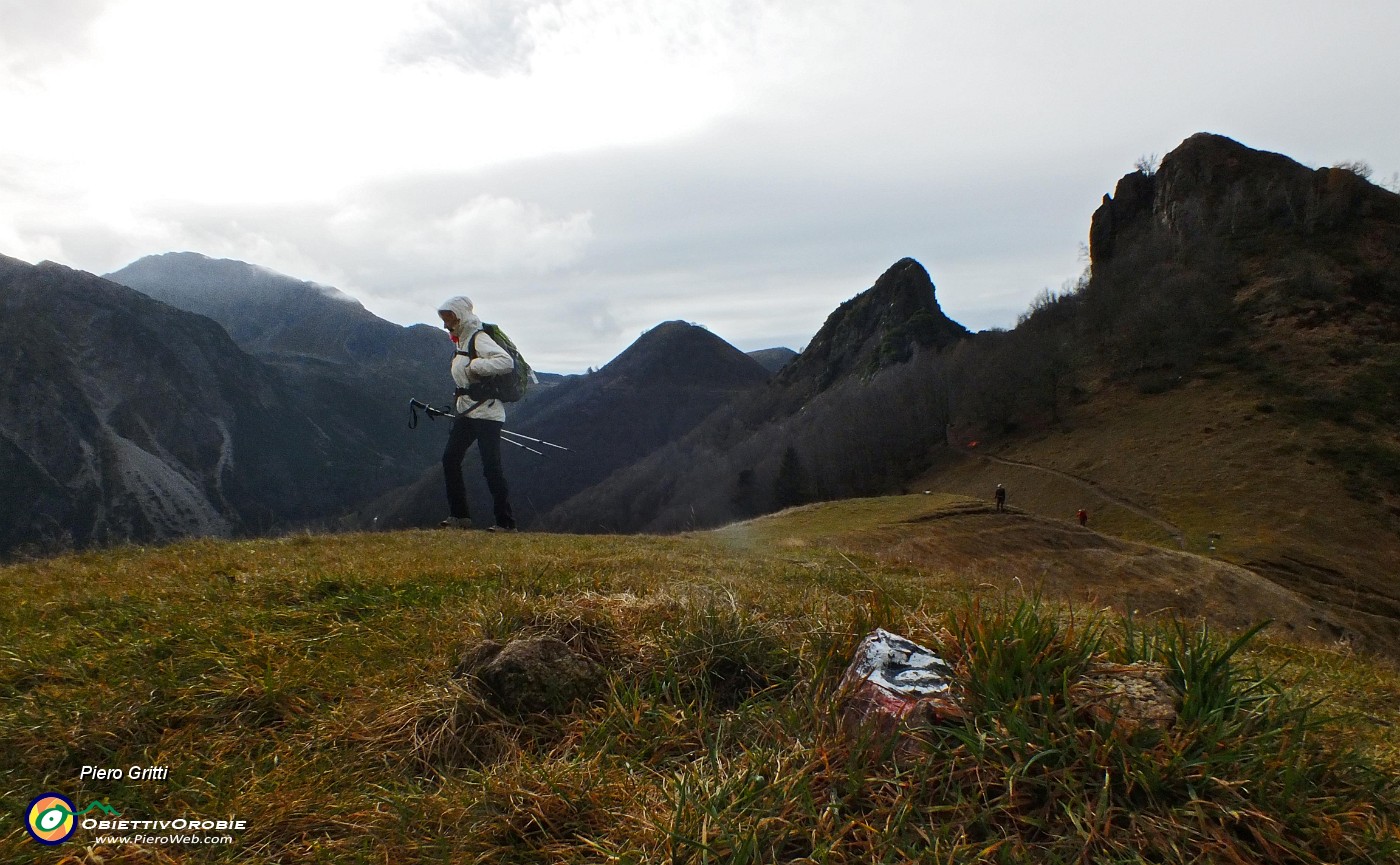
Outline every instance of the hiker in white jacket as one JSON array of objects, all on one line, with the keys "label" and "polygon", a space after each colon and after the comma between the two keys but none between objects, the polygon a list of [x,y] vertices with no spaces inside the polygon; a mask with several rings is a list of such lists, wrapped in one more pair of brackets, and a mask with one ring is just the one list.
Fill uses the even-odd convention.
[{"label": "hiker in white jacket", "polygon": [[484,474],[493,499],[495,522],[489,531],[514,531],[516,527],[508,497],[508,489],[501,463],[501,432],[505,419],[505,405],[498,399],[474,399],[469,392],[473,385],[491,376],[509,374],[514,368],[514,359],[483,331],[481,320],[474,312],[472,301],[463,295],[444,301],[437,312],[457,347],[450,370],[455,384],[457,418],[454,423],[442,458],[450,516],[440,524],[444,527],[470,528],[471,524],[462,472],[462,464],[467,450],[474,441],[478,443]]}]

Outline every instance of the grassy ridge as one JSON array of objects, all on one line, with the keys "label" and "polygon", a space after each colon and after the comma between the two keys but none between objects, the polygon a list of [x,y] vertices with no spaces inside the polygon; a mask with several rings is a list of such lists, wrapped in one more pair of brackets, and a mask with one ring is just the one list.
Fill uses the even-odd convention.
[{"label": "grassy ridge", "polygon": [[[0,809],[17,816],[35,794],[57,789],[80,804],[101,798],[134,818],[235,815],[249,825],[232,846],[106,849],[107,861],[826,862],[1196,861],[1381,862],[1400,854],[1394,753],[1386,739],[1400,685],[1393,671],[1312,649],[1254,641],[1242,649],[1188,626],[1125,624],[1030,599],[968,597],[965,576],[925,573],[837,550],[822,541],[833,529],[883,521],[891,504],[854,504],[844,523],[825,508],[769,537],[761,524],[723,534],[664,538],[414,533],[312,537],[242,543],[190,542],[156,550],[120,549],[0,569],[0,624],[11,637],[0,659]],[[836,681],[860,638],[877,624],[937,647],[969,684],[967,721],[927,731],[924,758],[899,757],[882,741],[850,739],[836,714]],[[552,634],[607,670],[600,694],[558,716],[513,716],[497,708],[474,680],[450,678],[460,655],[483,639]],[[1074,711],[1067,683],[1092,660],[1163,661],[1183,699],[1183,718],[1170,732],[1126,734]],[[1359,712],[1327,724],[1285,673],[1267,676],[1255,664],[1288,654],[1309,688],[1337,690],[1333,705]],[[168,781],[77,781],[81,766],[170,766]],[[0,828],[0,860],[26,861],[43,852],[13,819]],[[82,830],[58,852],[78,855],[95,834]]]}]

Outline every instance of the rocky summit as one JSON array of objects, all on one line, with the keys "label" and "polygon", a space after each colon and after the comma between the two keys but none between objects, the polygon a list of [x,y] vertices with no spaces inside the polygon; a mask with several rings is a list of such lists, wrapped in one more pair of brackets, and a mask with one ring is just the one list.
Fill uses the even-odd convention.
[{"label": "rocky summit", "polygon": [[968,335],[968,330],[945,316],[938,304],[933,283],[926,269],[912,258],[904,258],[886,270],[870,289],[847,301],[833,311],[804,351],[781,371],[780,382],[790,384],[805,380],[810,382],[814,391],[824,390],[849,373],[871,373],[883,367],[908,360],[916,345],[940,349]]}]

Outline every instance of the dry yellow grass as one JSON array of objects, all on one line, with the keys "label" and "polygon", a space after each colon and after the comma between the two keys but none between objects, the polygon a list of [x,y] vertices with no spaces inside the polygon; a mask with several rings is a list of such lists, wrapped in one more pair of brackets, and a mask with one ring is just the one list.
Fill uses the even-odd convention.
[{"label": "dry yellow grass", "polygon": [[[1006,483],[1014,507],[1069,524],[1081,505],[1089,509],[1091,529],[1174,549],[1179,543],[1161,525],[1114,503],[1121,498],[1182,530],[1185,549],[1249,569],[1306,598],[1352,629],[1363,632],[1390,651],[1400,650],[1400,592],[1391,576],[1400,572],[1400,540],[1381,507],[1351,497],[1337,468],[1314,453],[1330,428],[1324,423],[1306,427],[1273,411],[1260,411],[1264,396],[1237,375],[1196,379],[1175,390],[1147,397],[1127,387],[1105,386],[1088,402],[1069,411],[1062,429],[1013,440],[918,480],[917,486],[989,500],[996,483]],[[1035,465],[1085,480],[1088,486],[1051,473],[991,461],[987,456]]]},{"label": "dry yellow grass", "polygon": [[[833,683],[859,637],[878,624],[936,644],[957,620],[979,633],[966,598],[1020,596],[997,568],[1014,562],[1028,595],[1037,556],[1084,557],[1152,558],[1117,541],[1076,548],[1046,547],[1046,523],[1008,534],[980,530],[980,505],[951,497],[911,496],[816,505],[711,533],[665,538],[428,532],[297,537],[247,542],[192,541],[155,549],[123,548],[0,568],[0,625],[11,638],[0,660],[0,806],[17,815],[38,792],[58,789],[81,803],[101,799],[134,816],[235,815],[250,825],[229,847],[146,845],[90,851],[120,861],[428,862],[593,861],[863,861],[942,849],[952,861],[995,861],[999,849],[1066,862],[1083,850],[1116,851],[1130,836],[1078,835],[1069,824],[1043,839],[1024,834],[1034,814],[978,785],[977,760],[1012,759],[1013,753],[963,754],[939,780],[883,764],[844,740],[830,713]],[[462,651],[480,641],[533,634],[555,636],[607,667],[609,684],[599,698],[557,717],[512,717],[490,704],[471,683],[450,678]],[[1293,658],[1302,684],[1355,714],[1334,729],[1392,768],[1397,678],[1391,668],[1331,650],[1266,640],[1255,652]],[[168,783],[78,781],[81,766],[169,765]],[[38,847],[12,822],[0,835],[0,861],[32,860]],[[1360,809],[1348,824],[1394,833],[1388,817]],[[944,564],[915,549],[940,537],[952,556]],[[1172,554],[1159,566],[1193,576],[1190,557]],[[96,834],[84,831],[64,850],[80,860]],[[1175,811],[1147,809],[1140,817],[1172,823]],[[1063,767],[1069,791],[1087,766]],[[1122,789],[1113,809],[1142,808]],[[969,814],[1005,816],[980,827]],[[943,651],[971,652],[955,639]]]}]

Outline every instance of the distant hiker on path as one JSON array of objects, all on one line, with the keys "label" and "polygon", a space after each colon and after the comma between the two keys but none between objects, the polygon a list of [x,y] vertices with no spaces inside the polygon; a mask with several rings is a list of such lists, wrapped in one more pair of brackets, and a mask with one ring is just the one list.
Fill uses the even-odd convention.
[{"label": "distant hiker on path", "polygon": [[1004,511],[1006,499],[1006,491],[1003,485],[998,484],[995,491],[994,495],[997,511]]},{"label": "distant hiker on path", "polygon": [[1080,508],[1077,512],[1076,517],[1081,527],[1087,527],[1088,513],[1086,509]]},{"label": "distant hiker on path", "polygon": [[512,531],[516,529],[501,461],[501,433],[505,420],[504,404],[498,399],[476,399],[471,395],[474,385],[489,377],[511,373],[514,367],[514,359],[483,331],[481,319],[474,313],[472,300],[459,295],[446,301],[437,310],[456,347],[450,370],[454,381],[457,414],[442,458],[450,516],[439,525],[449,528],[472,528],[461,467],[466,453],[473,441],[478,442],[484,476],[493,499],[495,523],[488,531]]}]

